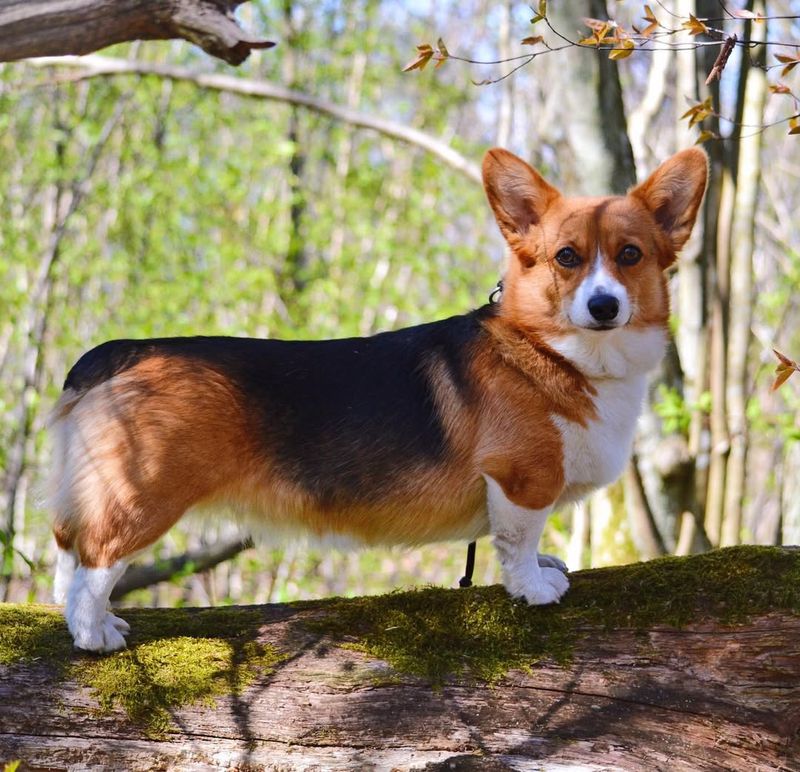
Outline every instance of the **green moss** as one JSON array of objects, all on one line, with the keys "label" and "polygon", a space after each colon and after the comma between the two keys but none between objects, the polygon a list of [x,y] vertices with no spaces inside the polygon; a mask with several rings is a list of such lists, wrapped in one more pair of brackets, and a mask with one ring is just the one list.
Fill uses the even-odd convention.
[{"label": "green moss", "polygon": [[126,610],[124,616],[132,627],[128,649],[100,658],[84,658],[73,665],[72,674],[75,679],[91,688],[102,713],[120,707],[151,736],[161,734],[169,727],[171,711],[182,706],[200,702],[211,703],[214,697],[240,692],[257,678],[269,675],[283,657],[274,647],[253,640],[263,617],[257,609],[216,608],[200,610]]},{"label": "green moss", "polygon": [[210,704],[216,696],[240,692],[258,676],[270,673],[282,658],[271,646],[250,642],[240,645],[228,640],[209,638],[173,637],[141,644],[90,663],[82,663],[75,668],[75,678],[91,688],[99,703],[101,712],[108,712],[120,706],[133,721],[143,726],[149,735],[160,735],[170,726],[170,714],[175,708],[199,702]]},{"label": "green moss", "polygon": [[194,637],[234,639],[255,634],[263,619],[258,607],[245,608],[219,607],[204,609],[124,609],[118,612],[131,626],[132,630],[128,642],[133,645],[168,637]]},{"label": "green moss", "polygon": [[468,590],[425,589],[382,596],[337,601],[324,615],[310,624],[314,630],[385,661],[399,671],[420,676],[438,685],[454,674],[492,682],[514,668],[526,668],[544,657],[567,663],[574,646],[586,628],[622,628],[645,629],[656,625],[681,626],[705,618],[730,623],[775,610],[800,612],[800,553],[767,547],[737,547],[686,558],[667,558],[633,565],[580,572],[571,577],[571,589],[559,605],[535,608],[511,599],[501,587],[472,588]]},{"label": "green moss", "polygon": [[75,652],[62,615],[58,611],[34,606],[0,605],[0,664],[9,665],[44,660],[66,675],[91,688],[102,713],[120,707],[149,734],[161,734],[169,725],[171,711],[181,706],[202,701],[208,702],[223,694],[238,693],[258,677],[268,675],[283,656],[271,646],[254,640],[262,618],[257,609],[158,610],[126,610],[124,616],[132,625],[128,649],[101,657]]},{"label": "green moss", "polygon": [[11,665],[17,663],[45,659],[61,665],[66,663],[72,651],[72,642],[67,630],[62,614],[46,607],[31,605],[22,606],[9,604],[0,604],[0,665]]}]

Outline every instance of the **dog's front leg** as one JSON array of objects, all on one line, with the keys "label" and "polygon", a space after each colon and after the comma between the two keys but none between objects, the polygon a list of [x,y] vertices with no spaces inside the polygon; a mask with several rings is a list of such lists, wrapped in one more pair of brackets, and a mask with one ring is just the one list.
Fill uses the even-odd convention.
[{"label": "dog's front leg", "polygon": [[499,483],[486,475],[488,512],[493,540],[502,568],[504,585],[512,596],[524,598],[529,604],[538,605],[558,602],[569,587],[568,579],[558,565],[562,561],[548,560],[548,556],[538,556],[538,545],[546,520],[552,510],[552,505],[542,509],[529,509],[518,505],[509,500]]}]

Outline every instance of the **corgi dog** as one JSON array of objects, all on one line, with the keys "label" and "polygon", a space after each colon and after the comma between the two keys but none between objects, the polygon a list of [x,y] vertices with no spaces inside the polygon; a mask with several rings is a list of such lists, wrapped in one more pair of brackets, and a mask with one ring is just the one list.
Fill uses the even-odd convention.
[{"label": "corgi dog", "polygon": [[630,456],[636,422],[645,397],[647,373],[658,364],[666,345],[669,304],[664,274],[690,235],[707,183],[707,158],[699,148],[680,151],[624,197],[565,198],[523,160],[500,148],[486,154],[482,174],[489,203],[510,251],[500,300],[460,316],[369,337],[307,342],[217,337],[109,341],[83,355],[70,371],[51,420],[55,439],[51,496],[58,555],[55,590],[77,648],[101,652],[124,648],[128,624],[108,610],[109,595],[132,555],[154,543],[193,506],[230,504],[265,526],[347,537],[366,544],[414,544],[492,534],[507,592],[532,604],[556,603],[569,588],[564,564],[536,551],[550,511],[616,480]]}]

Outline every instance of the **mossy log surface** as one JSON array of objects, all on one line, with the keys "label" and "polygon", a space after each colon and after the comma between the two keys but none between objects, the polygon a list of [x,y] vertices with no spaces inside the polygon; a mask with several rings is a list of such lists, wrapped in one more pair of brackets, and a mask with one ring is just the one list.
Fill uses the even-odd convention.
[{"label": "mossy log surface", "polygon": [[511,600],[499,586],[459,590],[425,589],[370,598],[203,610],[167,609],[121,611],[132,625],[128,651],[101,657],[74,652],[58,609],[39,606],[0,605],[0,761],[21,760],[20,769],[224,769],[255,770],[423,769],[744,770],[800,770],[800,551],[753,547],[573,574],[571,591],[559,606],[532,609]]}]

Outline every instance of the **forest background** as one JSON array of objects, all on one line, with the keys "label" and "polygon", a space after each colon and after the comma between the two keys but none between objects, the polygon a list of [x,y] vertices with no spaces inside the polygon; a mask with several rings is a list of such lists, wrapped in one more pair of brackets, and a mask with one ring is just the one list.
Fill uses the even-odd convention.
[{"label": "forest background", "polygon": [[[249,2],[238,12],[245,25],[280,43],[234,69],[181,42],[123,44],[86,59],[5,64],[0,71],[0,600],[48,600],[54,552],[42,486],[51,453],[44,425],[69,367],[83,351],[110,338],[211,334],[311,338],[365,335],[460,313],[484,303],[503,271],[504,253],[476,173],[481,156],[491,145],[505,146],[530,161],[561,189],[574,194],[622,193],[676,150],[702,140],[712,162],[710,184],[700,223],[671,277],[673,342],[662,369],[654,375],[632,462],[621,481],[551,519],[544,545],[577,569],[739,543],[800,544],[800,396],[796,379],[773,392],[774,348],[791,355],[799,351],[797,286],[800,281],[800,137],[796,136],[800,2],[743,3],[695,0],[655,3],[551,2],[543,20],[526,4],[507,2],[284,2]],[[128,586],[147,583],[160,571],[172,580],[127,593],[123,603],[166,605],[262,602],[381,592],[414,584],[454,585],[463,570],[464,544],[355,552],[264,540],[254,549],[233,523],[183,522],[161,541]],[[661,23],[653,42],[615,60],[606,48],[626,49],[618,27],[584,23],[584,18],[615,21],[632,36],[652,22]],[[735,32],[739,38],[720,80],[705,84],[724,37]],[[423,72],[402,73],[419,45],[447,40]],[[477,582],[500,579],[489,544],[479,544]],[[564,44],[594,35],[605,39],[601,47]],[[480,66],[453,58],[507,61]],[[708,21],[692,29],[691,15]]]}]

